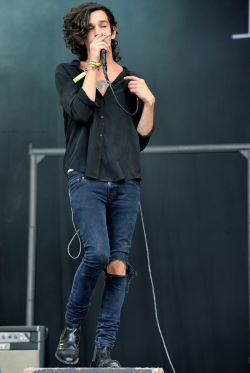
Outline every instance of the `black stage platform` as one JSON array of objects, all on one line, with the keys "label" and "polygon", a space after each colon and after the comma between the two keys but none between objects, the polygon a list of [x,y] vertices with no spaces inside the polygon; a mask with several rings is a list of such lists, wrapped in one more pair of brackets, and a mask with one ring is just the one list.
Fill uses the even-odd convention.
[{"label": "black stage platform", "polygon": [[104,370],[105,372],[106,373],[138,373],[164,373],[163,369],[161,368],[28,368],[24,370],[24,373],[37,373],[35,372],[42,373],[103,373]]}]

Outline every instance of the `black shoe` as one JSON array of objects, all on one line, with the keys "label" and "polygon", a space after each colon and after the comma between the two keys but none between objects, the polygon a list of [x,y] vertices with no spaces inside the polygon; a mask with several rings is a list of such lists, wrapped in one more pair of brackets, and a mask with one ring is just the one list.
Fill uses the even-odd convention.
[{"label": "black shoe", "polygon": [[108,367],[113,368],[117,368],[121,367],[120,363],[118,361],[114,360],[111,359],[111,357],[110,348],[105,346],[106,347],[99,347],[95,346],[93,358],[92,357],[91,367],[95,367],[106,368]]},{"label": "black shoe", "polygon": [[71,327],[71,326],[67,324],[60,337],[59,344],[55,354],[56,358],[60,361],[66,364],[75,364],[78,362],[79,358],[79,347],[80,337],[81,325],[77,328]]}]

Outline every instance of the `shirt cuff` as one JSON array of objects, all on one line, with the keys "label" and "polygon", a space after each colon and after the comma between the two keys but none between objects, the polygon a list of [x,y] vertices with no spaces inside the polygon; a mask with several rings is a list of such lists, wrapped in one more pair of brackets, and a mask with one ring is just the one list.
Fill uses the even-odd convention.
[{"label": "shirt cuff", "polygon": [[142,135],[137,131],[139,136],[143,138],[147,138],[151,136],[155,129],[154,125],[151,131],[150,131],[148,135]]},{"label": "shirt cuff", "polygon": [[99,105],[95,102],[90,99],[87,95],[85,91],[81,88],[78,93],[77,95],[78,97],[83,103],[88,105],[89,106],[99,107]]}]

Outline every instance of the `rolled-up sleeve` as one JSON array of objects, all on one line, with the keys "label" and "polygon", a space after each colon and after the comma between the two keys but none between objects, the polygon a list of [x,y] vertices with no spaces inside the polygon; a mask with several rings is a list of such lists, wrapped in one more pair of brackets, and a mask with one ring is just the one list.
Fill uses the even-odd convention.
[{"label": "rolled-up sleeve", "polygon": [[[145,149],[149,142],[150,138],[154,131],[155,127],[153,125],[153,127],[149,134],[145,135],[142,135],[137,131],[139,139],[140,149],[140,151],[143,151]],[[138,110],[136,114],[133,118],[134,124],[137,129],[137,127],[141,118],[144,106],[144,104],[139,98],[139,105]]]},{"label": "rolled-up sleeve", "polygon": [[140,151],[143,151],[145,149],[149,142],[151,136],[155,129],[154,125],[152,129],[148,135],[143,135],[145,136],[141,135],[138,131],[139,140],[140,144]]},{"label": "rolled-up sleeve", "polygon": [[70,75],[63,65],[64,64],[60,64],[57,68],[55,74],[55,82],[57,90],[59,94],[60,99],[59,101],[65,111],[75,122],[80,123],[85,123],[89,122],[95,108],[99,106],[96,102],[92,101],[87,95],[84,90],[75,83]]}]

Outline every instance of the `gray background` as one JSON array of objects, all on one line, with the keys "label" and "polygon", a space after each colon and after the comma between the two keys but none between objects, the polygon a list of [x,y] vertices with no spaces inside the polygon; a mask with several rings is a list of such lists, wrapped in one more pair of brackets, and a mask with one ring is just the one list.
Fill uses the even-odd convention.
[{"label": "gray background", "polygon": [[[160,323],[176,372],[209,373],[215,372],[244,373],[249,371],[247,249],[247,177],[246,161],[239,153],[229,154],[142,155],[142,168],[141,201],[148,238]],[[156,98],[155,115],[155,132],[149,145],[250,143],[249,121],[250,117],[249,93],[250,89],[249,59],[250,55],[250,39],[232,40],[231,34],[248,33],[248,0],[215,1],[107,0],[103,4],[111,8],[118,21],[118,40],[123,58],[120,63],[143,76]],[[57,1],[35,0],[11,0],[0,4],[0,103],[1,107],[0,138],[1,181],[0,186],[1,203],[0,216],[0,325],[24,325],[25,319],[28,223],[29,161],[28,151],[29,143],[38,148],[51,148],[64,147],[63,119],[54,82],[54,72],[57,65],[75,58],[64,46],[61,30],[63,14],[78,3],[66,0]],[[55,359],[54,354],[63,325],[65,308],[74,273],[81,260],[70,260],[66,250],[73,233],[67,191],[67,182],[62,170],[62,158],[45,158],[39,166],[38,189],[38,220],[35,324],[45,325],[50,329],[46,347],[46,366],[63,366]],[[122,320],[113,354],[124,366],[162,366],[166,373],[171,371],[156,326],[141,223],[138,217],[129,261],[139,273],[139,277],[134,279],[122,311]],[[90,311],[83,326],[80,366],[88,366],[91,358],[102,283],[101,278]],[[78,244],[74,241],[71,254],[78,254]]]}]

